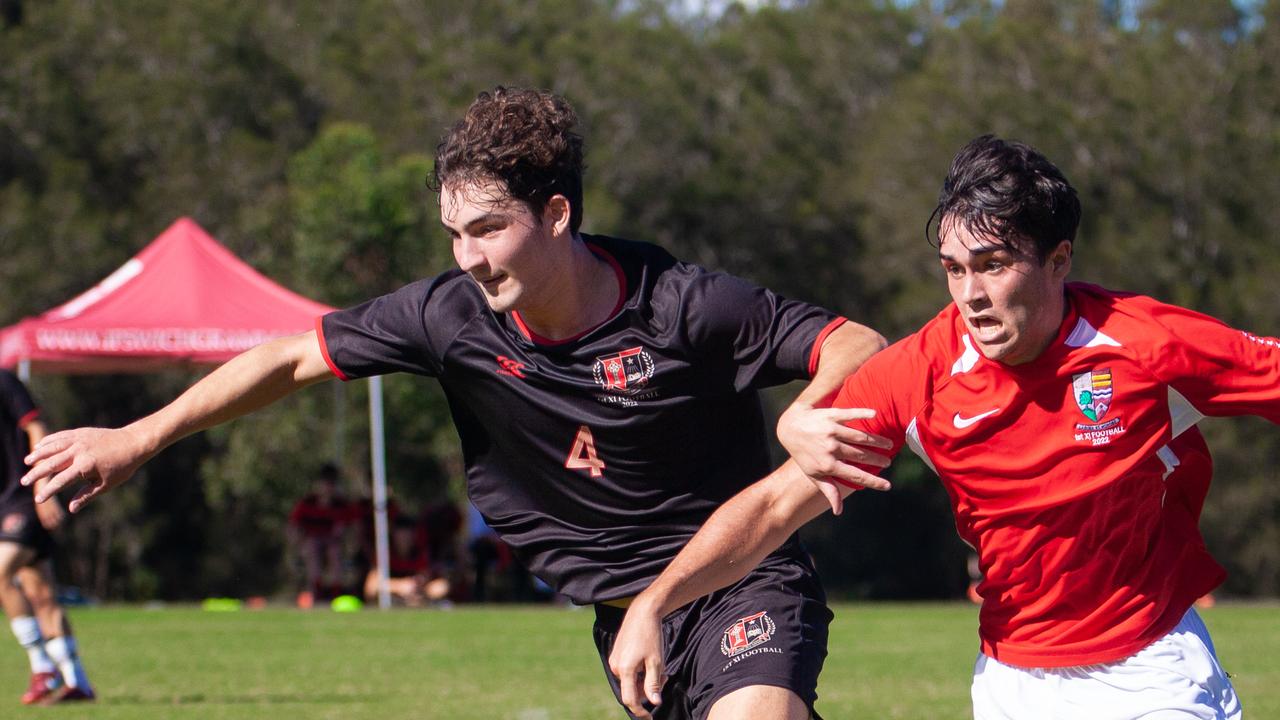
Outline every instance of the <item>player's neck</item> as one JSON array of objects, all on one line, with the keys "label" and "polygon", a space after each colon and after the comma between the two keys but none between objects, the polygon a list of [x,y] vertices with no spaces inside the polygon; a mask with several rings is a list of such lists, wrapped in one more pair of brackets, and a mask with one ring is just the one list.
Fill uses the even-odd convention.
[{"label": "player's neck", "polygon": [[603,323],[616,307],[622,289],[612,266],[593,252],[579,237],[574,236],[569,244],[566,260],[557,266],[564,270],[542,287],[544,295],[540,302],[519,310],[520,318],[531,332],[550,340],[566,339],[583,333]]}]

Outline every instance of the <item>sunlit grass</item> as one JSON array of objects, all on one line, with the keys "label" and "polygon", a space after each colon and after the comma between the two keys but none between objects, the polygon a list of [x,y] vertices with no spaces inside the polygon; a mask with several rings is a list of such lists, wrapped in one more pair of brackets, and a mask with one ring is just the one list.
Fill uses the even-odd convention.
[{"label": "sunlit grass", "polygon": [[[591,639],[592,611],[559,608],[486,606],[450,610],[341,613],[276,609],[213,614],[189,608],[147,609],[123,607],[74,611],[73,615],[89,671],[102,697],[95,707],[21,708],[16,701],[26,682],[25,658],[15,643],[0,653],[0,694],[0,717],[189,718],[299,718],[477,720],[557,720],[625,718],[610,696]],[[861,604],[837,606],[829,657],[821,680],[819,709],[828,720],[857,718],[968,719],[968,681],[976,647],[976,609],[958,604]],[[1203,613],[1252,718],[1280,716],[1280,605],[1221,605]]]}]

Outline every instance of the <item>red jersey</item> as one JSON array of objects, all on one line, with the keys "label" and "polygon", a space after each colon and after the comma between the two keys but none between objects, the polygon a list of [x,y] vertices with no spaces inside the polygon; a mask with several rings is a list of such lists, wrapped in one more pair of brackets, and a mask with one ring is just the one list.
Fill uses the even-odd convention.
[{"label": "red jersey", "polygon": [[350,521],[350,511],[346,502],[340,498],[335,498],[328,504],[324,504],[313,494],[309,494],[297,502],[290,513],[288,522],[301,530],[307,538],[325,538],[334,536],[338,529]]},{"label": "red jersey", "polygon": [[1213,468],[1206,444],[1194,424],[1205,416],[1255,414],[1280,424],[1280,341],[1235,330],[1212,318],[1147,298],[1072,282],[1066,286],[1068,313],[1053,343],[1036,360],[1012,367],[985,358],[975,349],[954,303],[919,331],[878,354],[843,384],[835,405],[876,409],[876,417],[853,425],[894,440],[893,454],[906,444],[937,472],[949,494],[959,534],[978,551],[982,572],[980,634],[984,654],[1023,667],[1060,667],[1113,661],[1127,657],[1172,630],[1193,601],[1221,583],[1226,574],[1207,552],[1197,526]]}]

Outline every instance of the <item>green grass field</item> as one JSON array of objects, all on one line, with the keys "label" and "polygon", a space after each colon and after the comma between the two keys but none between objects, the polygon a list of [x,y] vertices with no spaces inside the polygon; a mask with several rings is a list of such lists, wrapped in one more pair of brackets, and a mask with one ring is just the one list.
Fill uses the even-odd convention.
[{"label": "green grass field", "polygon": [[[113,718],[140,720],[165,718],[308,719],[557,720],[623,718],[607,689],[590,638],[591,610],[488,606],[439,611],[364,612],[351,614],[275,609],[256,612],[208,613],[193,609],[110,608],[75,611],[73,617],[101,701],[91,707],[22,708],[16,701],[27,680],[25,658],[15,644],[0,653],[0,677],[9,701],[0,696],[0,718]],[[837,606],[830,653],[821,682],[819,709],[828,720],[855,718],[960,719],[969,718],[967,687],[976,644],[976,609],[964,604],[861,604]],[[1202,612],[1252,719],[1280,716],[1280,605],[1222,605]]]}]

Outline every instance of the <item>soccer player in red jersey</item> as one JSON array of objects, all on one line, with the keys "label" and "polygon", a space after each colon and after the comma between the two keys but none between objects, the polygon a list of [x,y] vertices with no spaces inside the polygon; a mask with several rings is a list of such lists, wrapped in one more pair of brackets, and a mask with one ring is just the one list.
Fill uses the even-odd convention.
[{"label": "soccer player in red jersey", "polygon": [[[459,267],[318,320],[316,331],[262,345],[220,367],[161,411],[121,429],[79,429],[49,436],[31,453],[25,483],[47,479],[41,498],[79,479],[85,483],[70,509],[127,479],[145,459],[187,434],[233,419],[318,380],[406,372],[436,378],[443,386],[462,445],[469,496],[486,521],[529,569],[575,603],[595,605],[595,641],[603,662],[630,599],[649,584],[720,504],[771,471],[759,389],[798,378],[810,382],[779,422],[779,435],[819,465],[839,458],[881,465],[888,459],[865,448],[876,440],[839,424],[862,413],[813,408],[835,393],[842,379],[884,344],[879,334],[812,305],[788,299],[735,277],[679,261],[655,245],[581,232],[583,148],[575,114],[563,98],[545,92],[500,88],[481,94],[437,149],[433,183],[440,191],[441,220]],[[672,676],[658,716],[720,720],[748,716],[795,720],[811,717],[830,619],[820,582],[797,538],[789,538],[737,584],[666,619]]]},{"label": "soccer player in red jersey", "polygon": [[[1211,476],[1211,456],[1195,423],[1207,416],[1254,414],[1280,424],[1280,341],[1231,328],[1210,317],[1145,297],[1067,281],[1080,210],[1077,194],[1056,166],[1029,146],[984,135],[960,150],[945,181],[937,208],[939,258],[953,302],[921,329],[875,356],[844,382],[834,406],[872,409],[875,416],[850,424],[915,452],[938,474],[950,497],[959,533],[979,553],[980,641],[972,689],[975,718],[1086,718],[1098,720],[1145,717],[1238,718],[1241,706],[1192,603],[1221,583],[1225,573],[1205,549],[1197,524]],[[739,575],[765,552],[829,505],[838,514],[844,496],[858,486],[877,487],[874,467],[853,483],[785,466],[721,508],[654,584],[633,602],[610,661],[624,679],[648,670],[645,686],[623,688],[628,699],[657,690],[663,670],[653,634],[658,617]]]}]

